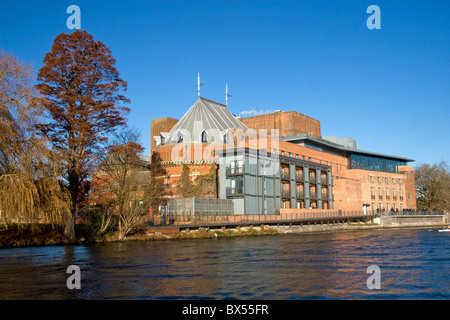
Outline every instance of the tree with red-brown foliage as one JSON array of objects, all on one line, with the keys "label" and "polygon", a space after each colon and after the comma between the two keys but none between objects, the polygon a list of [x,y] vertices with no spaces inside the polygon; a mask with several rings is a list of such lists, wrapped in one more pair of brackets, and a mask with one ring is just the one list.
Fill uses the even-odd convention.
[{"label": "tree with red-brown foliage", "polygon": [[71,197],[71,214],[67,216],[65,231],[66,236],[71,240],[75,240],[75,216],[85,204],[89,188],[89,176],[99,156],[104,154],[109,135],[119,126],[126,124],[125,114],[130,110],[124,105],[130,101],[121,93],[127,89],[127,82],[120,78],[119,73],[115,66],[116,60],[112,57],[110,49],[100,41],[95,41],[92,35],[82,30],[77,30],[69,34],[61,33],[55,38],[50,52],[45,55],[43,67],[39,70],[37,87],[42,96],[46,112],[46,122],[39,125],[40,132],[50,140],[53,149],[59,155],[64,174],[63,181]]}]

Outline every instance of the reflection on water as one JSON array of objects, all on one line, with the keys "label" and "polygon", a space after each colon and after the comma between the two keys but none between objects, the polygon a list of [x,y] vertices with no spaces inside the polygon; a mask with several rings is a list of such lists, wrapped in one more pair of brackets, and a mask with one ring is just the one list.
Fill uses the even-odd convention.
[{"label": "reflection on water", "polygon": [[[450,299],[449,248],[450,234],[422,229],[418,230],[384,230],[236,238],[174,241],[116,243],[92,245],[7,249],[0,250],[0,299],[221,299],[431,299]],[[66,288],[67,267],[74,264],[81,268],[81,290],[70,290]],[[366,271],[369,265],[378,265],[381,270],[381,290],[369,290],[365,284],[369,275]]]}]

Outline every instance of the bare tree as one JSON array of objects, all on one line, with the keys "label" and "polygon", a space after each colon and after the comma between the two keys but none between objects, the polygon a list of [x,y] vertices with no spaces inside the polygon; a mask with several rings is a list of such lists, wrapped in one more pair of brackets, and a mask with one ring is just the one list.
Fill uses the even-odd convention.
[{"label": "bare tree", "polygon": [[445,161],[441,161],[440,163],[436,163],[432,165],[426,164],[422,164],[415,169],[415,178],[417,197],[417,201],[419,209],[431,210],[436,209],[443,209],[450,212],[450,172],[449,167]]},{"label": "bare tree", "polygon": [[149,215],[150,207],[158,202],[162,195],[162,189],[156,178],[159,168],[157,164],[149,165],[144,161],[139,154],[143,149],[139,142],[139,133],[135,130],[127,128],[116,134],[115,138],[100,166],[100,170],[93,175],[93,186],[96,192],[93,196],[96,202],[109,208],[109,213],[118,215],[118,223],[119,239],[123,239],[138,227],[141,226]]}]

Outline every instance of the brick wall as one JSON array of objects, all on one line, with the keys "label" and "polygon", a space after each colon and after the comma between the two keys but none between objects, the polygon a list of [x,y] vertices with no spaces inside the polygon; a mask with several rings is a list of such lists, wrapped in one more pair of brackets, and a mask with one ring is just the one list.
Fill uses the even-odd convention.
[{"label": "brick wall", "polygon": [[289,111],[287,112],[280,111],[269,114],[261,115],[240,119],[247,127],[258,130],[261,129],[267,129],[269,133],[271,129],[279,129],[279,136],[288,136],[306,133],[316,137],[321,137],[320,122],[317,120],[295,111]]},{"label": "brick wall", "polygon": [[163,118],[155,119],[151,121],[151,149],[152,151],[155,147],[155,143],[154,136],[159,136],[161,132],[169,132],[175,125],[178,121],[179,120],[168,117],[165,117]]},{"label": "brick wall", "polygon": [[406,194],[404,195],[406,199],[406,209],[417,209],[415,186],[414,168],[411,166],[399,166],[398,171],[399,169],[399,172],[404,174],[405,178],[405,192]]}]

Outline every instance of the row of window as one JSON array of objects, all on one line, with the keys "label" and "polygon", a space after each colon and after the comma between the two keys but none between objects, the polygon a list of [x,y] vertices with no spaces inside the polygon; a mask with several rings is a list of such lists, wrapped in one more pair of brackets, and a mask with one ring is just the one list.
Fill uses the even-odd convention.
[{"label": "row of window", "polygon": [[[281,156],[295,157],[295,159],[300,159],[300,155],[298,154],[294,154],[290,152],[286,152],[282,150],[281,152]],[[302,161],[303,160],[311,161],[311,157],[306,158],[303,154],[301,157]],[[277,154],[277,150],[275,149],[273,149],[273,153]]]},{"label": "row of window", "polygon": [[[381,177],[377,177],[377,179],[378,183],[382,183],[383,179],[385,183],[388,184],[390,179],[386,177],[385,178]],[[396,184],[398,182],[399,185],[403,184],[401,179],[392,178],[391,180],[392,184]],[[370,176],[370,182],[374,183],[374,176]]]},{"label": "row of window", "polygon": [[[296,203],[296,207],[297,209],[301,209],[306,208],[305,205],[304,201],[300,200],[297,200]],[[309,209],[319,209],[318,206],[317,202],[313,201],[310,201]],[[291,208],[290,205],[290,201],[288,201],[284,200],[283,202],[282,200],[281,207],[284,208]],[[322,204],[322,208],[320,209],[328,209],[328,205],[326,202]]]},{"label": "row of window", "polygon": [[[390,190],[389,188],[385,188],[385,194],[386,200],[391,200],[391,196],[389,192]],[[396,190],[394,187],[392,190],[392,200],[397,201],[397,196]],[[398,189],[398,194],[399,198],[398,200],[403,201],[403,189]],[[378,199],[381,200],[383,199],[383,195],[382,188],[378,188]],[[375,192],[374,187],[371,187],[371,196],[372,200],[375,200]],[[411,194],[408,194],[408,200],[411,200]]]}]

